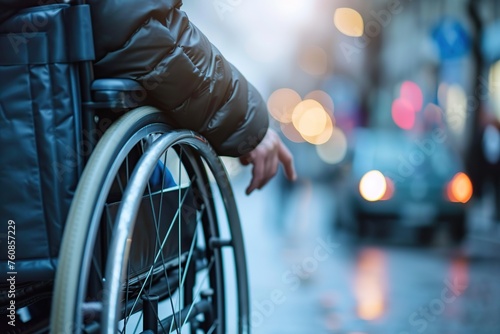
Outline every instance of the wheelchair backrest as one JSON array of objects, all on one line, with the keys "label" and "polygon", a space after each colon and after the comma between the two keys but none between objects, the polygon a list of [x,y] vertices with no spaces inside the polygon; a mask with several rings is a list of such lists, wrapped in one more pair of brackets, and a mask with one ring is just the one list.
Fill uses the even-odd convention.
[{"label": "wheelchair backrest", "polygon": [[[0,212],[0,219],[14,221],[16,226],[15,245],[15,269],[18,281],[25,281],[51,279],[54,274],[63,228],[82,165],[81,138],[81,107],[79,71],[79,62],[94,60],[94,53],[89,6],[70,6],[64,3],[29,8],[19,11],[0,25]],[[8,266],[8,242],[7,229],[0,230],[0,280],[4,281],[7,272],[12,271]]]}]

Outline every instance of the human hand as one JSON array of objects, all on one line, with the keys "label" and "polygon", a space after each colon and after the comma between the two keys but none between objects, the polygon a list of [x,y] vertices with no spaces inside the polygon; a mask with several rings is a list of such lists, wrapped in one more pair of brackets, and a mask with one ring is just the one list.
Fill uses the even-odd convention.
[{"label": "human hand", "polygon": [[262,188],[268,181],[274,177],[277,172],[279,164],[282,164],[287,178],[292,181],[293,181],[297,178],[293,162],[293,158],[290,152],[281,140],[278,134],[273,129],[268,129],[267,133],[257,147],[253,150],[239,158],[240,162],[244,165],[252,164],[252,179],[250,184],[245,191],[248,196],[253,190]]}]

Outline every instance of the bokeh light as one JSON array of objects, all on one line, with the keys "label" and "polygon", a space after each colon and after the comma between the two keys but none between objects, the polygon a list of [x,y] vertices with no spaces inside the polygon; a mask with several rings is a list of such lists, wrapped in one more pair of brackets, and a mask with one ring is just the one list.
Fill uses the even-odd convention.
[{"label": "bokeh light", "polygon": [[320,47],[311,47],[304,49],[301,53],[299,61],[299,65],[302,70],[308,74],[317,76],[322,75],[326,73],[328,68],[328,57],[326,52]]},{"label": "bokeh light", "polygon": [[364,28],[364,24],[362,16],[355,10],[351,8],[337,8],[334,14],[334,23],[337,29],[342,33],[348,36],[353,37],[359,37],[363,35]]},{"label": "bokeh light", "polygon": [[392,118],[396,125],[403,129],[407,130],[412,129],[415,123],[415,111],[413,107],[407,100],[401,98],[397,98],[393,103],[391,112],[392,114]]},{"label": "bokeh light", "polygon": [[301,133],[302,137],[308,142],[315,145],[320,145],[326,143],[331,137],[333,132],[334,126],[332,119],[323,109],[323,113],[325,116],[325,122],[326,120],[325,126],[322,132],[316,135],[312,136],[306,135],[305,133]]},{"label": "bokeh light", "polygon": [[297,92],[292,89],[288,88],[282,88],[273,92],[268,99],[267,104],[268,109],[272,117],[282,123],[290,123],[292,120],[292,114],[294,109],[302,100],[300,96]]},{"label": "bokeh light", "polygon": [[330,95],[324,91],[320,90],[316,90],[309,92],[304,98],[304,100],[308,99],[312,99],[317,101],[320,103],[330,116],[333,116],[334,110],[334,103]]},{"label": "bokeh light", "polygon": [[377,201],[384,197],[387,187],[385,176],[378,170],[373,170],[366,173],[361,179],[359,185],[359,189],[360,193],[365,200],[370,201]]},{"label": "bokeh light", "polygon": [[306,110],[296,122],[296,127],[299,132],[304,136],[316,136],[321,134],[324,130],[326,126],[328,116],[323,108],[311,108]]},{"label": "bokeh light", "polygon": [[448,185],[447,190],[447,194],[450,201],[454,202],[467,203],[472,196],[473,192],[473,187],[471,182],[468,176],[464,173],[460,172],[455,175]]},{"label": "bokeh light", "polygon": [[355,281],[355,294],[357,302],[357,312],[360,319],[367,320],[374,320],[379,318],[383,315],[385,306],[385,282],[384,271],[387,270],[385,265],[384,254],[379,250],[372,248],[368,248],[361,251],[358,260]]},{"label": "bokeh light", "polygon": [[498,61],[490,68],[489,79],[489,91],[493,106],[495,115],[498,120],[500,120],[500,61]]},{"label": "bokeh light", "polygon": [[316,146],[317,153],[321,160],[329,164],[336,164],[340,162],[345,158],[347,151],[347,139],[345,135],[342,130],[335,126],[332,130],[330,138],[324,143]]},{"label": "bokeh light", "polygon": [[415,112],[417,112],[421,110],[423,106],[423,95],[422,91],[419,86],[415,83],[411,81],[406,81],[401,85],[400,92],[400,97],[405,100],[409,102],[412,106]]},{"label": "bokeh light", "polygon": [[293,124],[298,131],[303,135],[310,136],[316,136],[322,133],[326,126],[327,116],[328,116],[320,103],[316,101],[311,99],[307,99],[297,104],[293,111],[292,116],[292,120]]},{"label": "bokeh light", "polygon": [[456,134],[462,134],[464,130],[466,120],[467,104],[467,98],[466,94],[464,90],[461,86],[457,85],[452,85],[447,89],[446,100],[446,113],[447,123],[450,129]]}]

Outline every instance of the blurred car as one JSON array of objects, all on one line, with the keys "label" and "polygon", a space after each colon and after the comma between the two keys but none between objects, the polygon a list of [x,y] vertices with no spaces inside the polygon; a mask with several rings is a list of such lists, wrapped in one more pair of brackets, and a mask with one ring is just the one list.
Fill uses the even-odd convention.
[{"label": "blurred car", "polygon": [[359,236],[365,236],[370,228],[369,224],[382,224],[382,221],[390,221],[407,226],[416,228],[418,240],[423,243],[430,242],[437,227],[444,223],[453,241],[460,242],[466,234],[466,204],[472,196],[472,185],[470,179],[464,172],[463,164],[457,154],[445,144],[448,140],[446,132],[440,128],[416,137],[410,137],[408,132],[400,131],[359,129],[355,134],[351,165],[344,177],[345,184],[339,195],[337,222],[338,226],[353,227]]}]

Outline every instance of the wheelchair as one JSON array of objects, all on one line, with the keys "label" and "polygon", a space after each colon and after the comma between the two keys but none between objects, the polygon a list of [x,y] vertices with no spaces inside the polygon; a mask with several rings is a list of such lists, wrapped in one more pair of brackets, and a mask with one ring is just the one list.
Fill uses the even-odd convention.
[{"label": "wheelchair", "polygon": [[[69,4],[51,4],[23,9],[0,25],[0,142],[2,146],[0,184],[1,219],[15,225],[15,237],[1,230],[0,328],[3,333],[249,333],[249,297],[243,237],[236,204],[224,165],[206,139],[192,131],[172,128],[166,113],[148,105],[147,92],[138,82],[122,78],[94,79],[92,71],[93,49],[90,9],[83,0]],[[13,302],[16,308],[14,318],[10,306]]]}]

